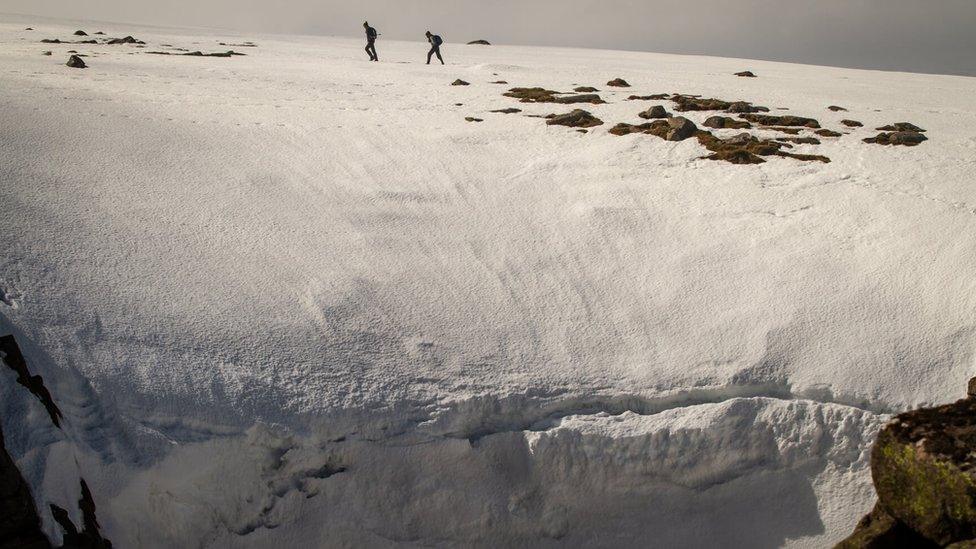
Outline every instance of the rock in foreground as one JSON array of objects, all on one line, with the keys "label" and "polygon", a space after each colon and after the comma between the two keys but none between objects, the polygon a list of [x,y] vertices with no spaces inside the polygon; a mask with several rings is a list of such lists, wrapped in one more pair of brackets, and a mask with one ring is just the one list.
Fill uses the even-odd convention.
[{"label": "rock in foreground", "polygon": [[71,55],[68,60],[66,64],[69,67],[82,69],[87,68],[87,66],[80,56],[76,55]]}]

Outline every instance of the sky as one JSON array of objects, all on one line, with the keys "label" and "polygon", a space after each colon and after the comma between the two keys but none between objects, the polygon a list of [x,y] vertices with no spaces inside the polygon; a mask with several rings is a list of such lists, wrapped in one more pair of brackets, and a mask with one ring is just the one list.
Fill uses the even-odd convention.
[{"label": "sky", "polygon": [[256,32],[361,36],[363,20],[368,19],[386,38],[423,40],[423,32],[429,28],[444,37],[447,43],[484,39],[503,44],[568,46],[710,55],[850,67],[976,76],[976,0],[373,0],[0,0],[0,12],[31,14],[69,18],[180,26],[201,26]]}]

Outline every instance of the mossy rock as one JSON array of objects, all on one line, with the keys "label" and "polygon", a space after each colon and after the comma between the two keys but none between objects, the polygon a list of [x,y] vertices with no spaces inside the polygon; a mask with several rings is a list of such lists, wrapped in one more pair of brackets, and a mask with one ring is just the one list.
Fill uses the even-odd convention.
[{"label": "mossy rock", "polygon": [[872,453],[872,473],[881,508],[888,514],[926,538],[942,546],[976,538],[976,398],[941,407],[919,410],[900,415],[880,433]]},{"label": "mossy rock", "polygon": [[889,515],[882,509],[877,504],[870,514],[861,519],[852,535],[836,545],[834,549],[935,549],[939,546],[919,535]]}]

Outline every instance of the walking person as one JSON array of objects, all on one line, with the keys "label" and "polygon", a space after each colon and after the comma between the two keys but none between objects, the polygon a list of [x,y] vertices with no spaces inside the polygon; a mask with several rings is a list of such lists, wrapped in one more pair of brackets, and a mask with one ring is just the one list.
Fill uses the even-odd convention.
[{"label": "walking person", "polygon": [[432,56],[436,54],[438,59],[444,66],[444,62],[439,49],[444,40],[438,35],[434,35],[429,30],[425,33],[427,38],[432,47],[428,53],[427,58],[427,64],[430,64]]},{"label": "walking person", "polygon": [[375,47],[375,42],[378,34],[375,28],[370,27],[368,21],[363,24],[365,29],[367,44],[365,50],[369,56],[371,61],[378,61],[378,56]]}]

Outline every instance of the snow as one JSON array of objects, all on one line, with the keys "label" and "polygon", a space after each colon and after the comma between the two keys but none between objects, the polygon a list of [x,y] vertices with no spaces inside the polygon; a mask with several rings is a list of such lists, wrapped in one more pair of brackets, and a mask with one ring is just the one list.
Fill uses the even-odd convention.
[{"label": "snow", "polygon": [[[976,119],[974,78],[877,72],[728,59],[574,49],[445,44],[446,67],[424,65],[424,44],[378,41],[381,63],[368,63],[360,40],[301,36],[233,36],[216,31],[149,28],[10,16],[0,23],[0,295],[0,333],[12,332],[67,418],[62,433],[7,369],[0,370],[3,432],[44,513],[49,501],[74,510],[78,475],[89,480],[107,536],[121,547],[255,547],[286,542],[328,546],[444,545],[489,543],[616,545],[649,538],[664,546],[820,547],[842,538],[874,502],[866,456],[874,434],[893,411],[959,398],[976,366],[976,245]],[[775,158],[758,167],[709,162],[695,140],[672,144],[647,135],[611,136],[606,130],[657,103],[625,101],[626,96],[667,92],[752,101],[841,130],[840,119],[860,119],[866,127],[796,152],[827,155],[830,165]],[[570,106],[521,104],[500,95],[511,86],[541,86],[568,92],[574,85],[595,85],[609,104],[585,107],[607,123],[584,135],[522,115],[570,111]],[[929,141],[914,149],[862,144],[878,126],[905,120],[926,128]],[[39,44],[41,38],[68,38],[77,28],[146,40],[147,47]],[[247,53],[230,59],[147,55],[163,46]],[[64,67],[69,48],[91,54],[85,71]],[[628,80],[629,90],[604,87],[615,76]],[[513,105],[522,114],[487,113]],[[256,48],[219,46],[249,40]],[[712,113],[687,113],[698,124]],[[732,77],[747,68],[760,78]]]}]

